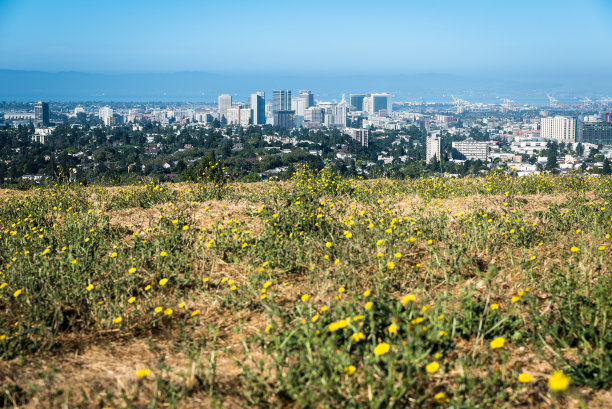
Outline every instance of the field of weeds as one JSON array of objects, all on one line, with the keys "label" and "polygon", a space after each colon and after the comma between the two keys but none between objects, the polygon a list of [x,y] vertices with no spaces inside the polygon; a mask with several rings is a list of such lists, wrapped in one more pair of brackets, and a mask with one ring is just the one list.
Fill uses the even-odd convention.
[{"label": "field of weeds", "polygon": [[27,191],[0,191],[0,407],[114,407],[137,408],[170,407],[263,407],[343,408],[432,407],[463,408],[612,408],[612,179],[579,175],[515,178],[496,175],[475,179],[345,180],[328,171],[299,170],[292,180],[240,185],[226,181],[218,168],[192,183],[158,185],[148,181],[129,187],[102,187],[52,184]]}]

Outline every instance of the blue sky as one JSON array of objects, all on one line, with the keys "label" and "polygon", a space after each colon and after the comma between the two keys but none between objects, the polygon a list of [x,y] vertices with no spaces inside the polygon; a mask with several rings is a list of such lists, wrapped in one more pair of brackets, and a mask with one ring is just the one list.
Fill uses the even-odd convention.
[{"label": "blue sky", "polygon": [[481,1],[406,0],[348,1],[341,0],[265,1],[228,0],[224,1],[82,0],[76,1],[0,0],[0,69],[113,73],[197,71],[220,73],[250,73],[386,74],[435,72],[460,74],[475,73],[567,72],[612,71],[612,0],[551,1],[547,0]]}]

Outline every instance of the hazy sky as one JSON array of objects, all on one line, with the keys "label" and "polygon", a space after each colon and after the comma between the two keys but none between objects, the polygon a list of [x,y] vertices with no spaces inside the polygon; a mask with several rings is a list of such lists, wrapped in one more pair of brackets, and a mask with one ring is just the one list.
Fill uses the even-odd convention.
[{"label": "hazy sky", "polygon": [[373,1],[313,0],[291,1],[287,0],[163,1],[146,0],[100,1],[0,0],[0,69],[59,71],[67,70],[108,73],[202,71],[221,73],[261,72],[334,74],[344,72],[363,74],[439,72],[462,74],[478,72],[577,71],[612,71],[612,0],[489,0],[485,1],[457,0],[379,0]]}]

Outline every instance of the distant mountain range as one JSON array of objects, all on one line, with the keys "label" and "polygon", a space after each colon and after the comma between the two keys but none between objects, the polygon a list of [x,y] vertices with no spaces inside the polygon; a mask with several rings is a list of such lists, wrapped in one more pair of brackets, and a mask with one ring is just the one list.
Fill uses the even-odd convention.
[{"label": "distant mountain range", "polygon": [[594,79],[575,81],[568,81],[549,79],[543,81],[519,79],[503,80],[434,73],[402,75],[307,75],[219,74],[200,72],[157,73],[147,74],[102,74],[78,72],[55,72],[0,70],[0,101],[48,100],[53,101],[176,101],[215,102],[218,94],[230,93],[238,100],[246,101],[248,94],[257,91],[270,92],[274,89],[290,89],[296,92],[301,89],[309,89],[321,100],[339,100],[342,94],[376,92],[388,92],[394,95],[394,101],[421,99],[429,101],[450,101],[452,95],[476,102],[494,102],[504,98],[511,98],[518,102],[545,103],[547,92],[562,100],[587,96],[595,98],[612,94],[612,81],[598,81]]}]

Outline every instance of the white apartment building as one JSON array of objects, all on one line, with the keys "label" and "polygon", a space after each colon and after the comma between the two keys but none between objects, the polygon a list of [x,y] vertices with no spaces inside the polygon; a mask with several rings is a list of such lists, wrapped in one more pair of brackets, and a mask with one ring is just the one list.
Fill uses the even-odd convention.
[{"label": "white apartment building", "polygon": [[235,107],[228,108],[226,112],[226,116],[228,124],[232,124],[236,125],[247,126],[251,123],[251,112],[252,112],[250,108],[242,108],[238,106],[233,106]]},{"label": "white apartment building", "polygon": [[560,116],[556,116],[554,117],[546,117],[541,119],[541,132],[540,136],[543,138],[554,140],[558,142],[575,142],[576,136],[577,123],[576,118]]},{"label": "white apartment building", "polygon": [[437,133],[433,133],[427,137],[426,144],[426,163],[429,163],[436,159],[439,161],[441,157],[441,139]]},{"label": "white apartment building", "polygon": [[453,150],[455,150],[467,160],[481,160],[487,162],[489,159],[489,154],[490,150],[489,145],[486,141],[476,141],[472,139],[468,139],[464,141],[458,141],[452,142],[452,146]]}]

